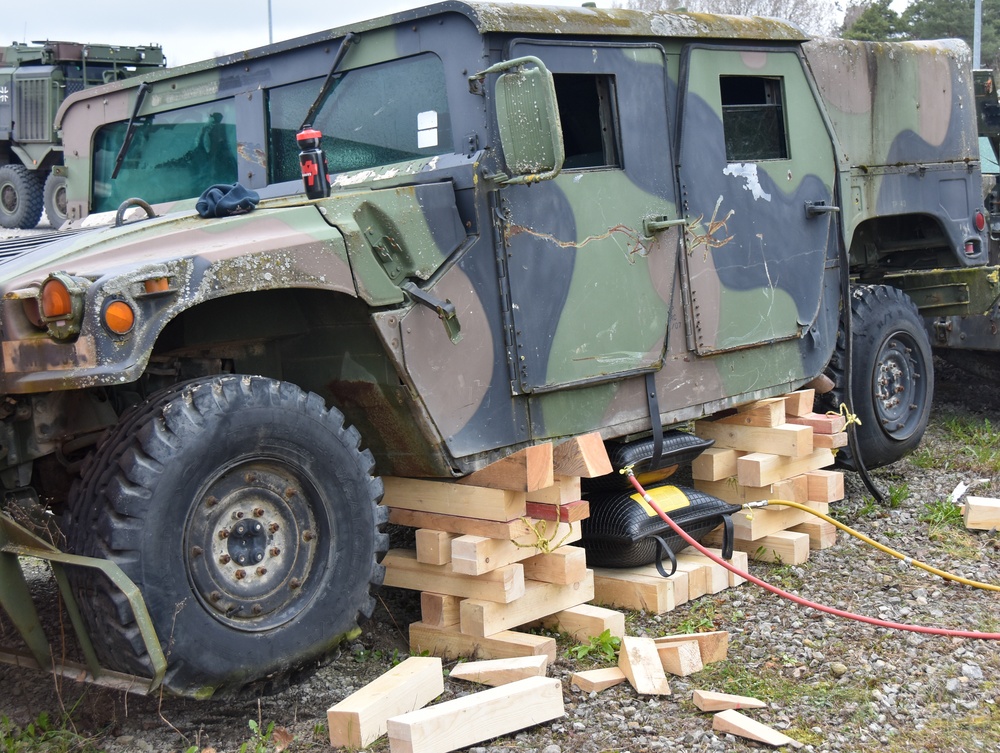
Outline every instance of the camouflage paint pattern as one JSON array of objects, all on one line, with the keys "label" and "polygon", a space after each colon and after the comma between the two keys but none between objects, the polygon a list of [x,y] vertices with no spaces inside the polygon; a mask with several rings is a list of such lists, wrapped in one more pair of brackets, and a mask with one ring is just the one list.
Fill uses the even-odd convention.
[{"label": "camouflage paint pattern", "polygon": [[[799,30],[777,21],[689,14],[448,2],[357,25],[360,43],[350,48],[340,69],[347,76],[367,66],[431,51],[443,62],[451,141],[441,155],[337,174],[331,198],[308,202],[298,181],[268,184],[269,149],[263,89],[325,76],[344,28],[144,77],[153,87],[141,114],[232,96],[236,100],[239,179],[268,197],[251,215],[203,221],[192,214],[193,197],[179,195],[172,214],[81,234],[0,264],[3,391],[19,404],[56,393],[63,411],[134,383],[149,367],[207,358],[229,361],[234,370],[290,380],[340,406],[374,452],[380,474],[459,476],[528,444],[596,430],[611,438],[650,430],[646,375],[655,377],[661,424],[673,424],[799,387],[823,371],[835,346],[840,302],[840,255],[847,231],[835,213],[807,208],[839,205],[845,187],[861,189],[867,217],[891,198],[900,217],[925,212],[960,235],[972,216],[939,218],[942,189],[911,190],[912,177],[878,176],[872,189],[837,136],[808,73]],[[468,78],[501,60],[536,55],[557,77],[584,77],[601,91],[605,155],[533,185],[507,184],[490,76],[478,92]],[[782,156],[760,160],[728,158],[720,78],[779,83],[786,134]],[[129,117],[137,84],[121,81],[92,97],[73,97],[62,110],[73,212],[86,215],[90,190],[89,136],[97,126]],[[68,273],[86,290],[79,337],[59,342],[31,323],[30,310],[48,273]],[[952,126],[899,122],[888,155],[905,166],[952,146]],[[14,411],[2,425],[3,441],[18,449],[6,478],[79,431],[65,420],[59,436],[42,443]],[[133,305],[138,323],[126,336],[113,336],[100,324],[101,307],[112,297]],[[436,303],[454,305],[460,338],[443,326]],[[169,280],[166,292],[146,293],[146,280]],[[876,100],[867,119],[886,118],[888,104]],[[408,282],[423,291],[423,304],[402,288]],[[979,183],[973,161],[964,181]]]}]

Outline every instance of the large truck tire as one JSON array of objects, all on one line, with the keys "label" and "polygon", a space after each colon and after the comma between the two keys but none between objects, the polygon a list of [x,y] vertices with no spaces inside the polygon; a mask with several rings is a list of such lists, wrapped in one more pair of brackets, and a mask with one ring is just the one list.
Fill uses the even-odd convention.
[{"label": "large truck tire", "polygon": [[66,181],[65,176],[50,172],[44,183],[43,200],[45,214],[50,225],[53,229],[58,230],[66,221],[68,217],[67,204]]},{"label": "large truck tire", "polygon": [[[852,379],[853,411],[861,423],[856,426],[856,446],[843,448],[837,452],[838,465],[853,470],[858,469],[857,452],[866,468],[877,468],[899,460],[919,445],[929,420],[933,390],[933,363],[931,346],[917,307],[901,290],[885,285],[860,285],[853,288],[851,297],[852,335],[851,373]],[[838,411],[846,396],[846,363],[845,340],[842,329],[828,372],[835,384],[835,389],[822,398],[824,408]]]},{"label": "large truck tire", "polygon": [[0,166],[0,226],[11,229],[32,229],[39,223],[43,209],[43,192],[41,179],[37,172],[28,170],[24,165],[8,164]]},{"label": "large truck tire", "polygon": [[[226,375],[200,379],[162,391],[128,412],[92,455],[71,495],[65,526],[70,550],[115,561],[140,588],[167,659],[166,690],[177,695],[200,698],[275,691],[328,658],[340,642],[356,635],[375,605],[370,590],[381,584],[384,571],[378,560],[387,547],[381,480],[372,475],[374,461],[354,427],[345,427],[342,414],[293,385],[260,377]],[[112,669],[149,676],[151,666],[125,599],[92,569],[70,568],[71,583],[102,663]]]}]

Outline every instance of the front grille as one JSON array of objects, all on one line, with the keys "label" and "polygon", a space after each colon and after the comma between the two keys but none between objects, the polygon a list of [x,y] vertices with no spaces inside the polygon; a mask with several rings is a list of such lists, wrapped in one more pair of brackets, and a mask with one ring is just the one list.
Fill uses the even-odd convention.
[{"label": "front grille", "polygon": [[49,94],[51,83],[51,79],[22,79],[15,82],[18,92],[14,129],[16,140],[23,142],[49,142],[54,140],[53,125],[54,115]]}]

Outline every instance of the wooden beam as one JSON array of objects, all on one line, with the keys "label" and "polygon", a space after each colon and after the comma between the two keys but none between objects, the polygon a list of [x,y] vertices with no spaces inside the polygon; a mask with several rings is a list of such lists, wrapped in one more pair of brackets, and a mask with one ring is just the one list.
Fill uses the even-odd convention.
[{"label": "wooden beam", "polygon": [[389,523],[416,528],[434,529],[462,535],[472,535],[509,540],[531,533],[530,524],[521,518],[504,521],[491,521],[459,516],[415,511],[398,508],[389,508]]},{"label": "wooden beam", "polygon": [[[817,518],[806,511],[796,508],[776,504],[763,508],[746,511],[742,511],[733,515],[734,530],[737,538],[745,540],[754,541],[777,532],[790,529],[792,527]],[[805,501],[805,506],[824,514],[828,514],[829,504],[825,502],[813,502]],[[788,499],[784,497],[775,497],[775,499]]]},{"label": "wooden beam", "polygon": [[503,685],[530,677],[540,677],[545,676],[549,658],[545,655],[513,657],[499,659],[483,660],[459,663],[450,671],[449,676],[453,679],[460,679],[485,685],[494,686]]},{"label": "wooden beam", "polygon": [[848,436],[846,432],[843,432],[835,434],[828,435],[822,434],[814,434],[813,438],[814,444],[814,448],[836,449],[848,446]]},{"label": "wooden beam", "polygon": [[691,470],[693,479],[708,481],[723,481],[737,475],[737,458],[745,454],[734,449],[711,447],[705,450],[692,461]]},{"label": "wooden beam", "polygon": [[623,613],[591,604],[580,604],[544,617],[540,622],[544,627],[567,634],[574,640],[585,643],[607,631],[612,636],[620,638],[625,635],[625,618]]},{"label": "wooden beam", "polygon": [[[677,568],[676,572],[682,572],[687,574],[688,591],[688,601],[692,601],[701,597],[709,593],[709,574],[707,566],[703,563],[694,562],[686,560],[681,560],[679,555],[677,555]],[[660,575],[655,572],[655,567],[653,572],[649,573],[650,577],[656,577]]]},{"label": "wooden beam", "polygon": [[653,639],[658,649],[662,646],[670,643],[694,640],[698,643],[702,663],[707,664],[724,660],[727,656],[729,643],[729,633],[725,631],[713,631],[704,633],[682,634],[660,637]]},{"label": "wooden beam", "polygon": [[740,484],[747,486],[760,487],[810,471],[833,465],[835,460],[830,449],[820,448],[807,455],[796,458],[783,457],[777,454],[755,452],[740,457],[737,462],[737,478]]},{"label": "wooden beam", "polygon": [[657,653],[665,671],[676,676],[687,676],[702,670],[704,665],[701,657],[699,643],[695,640],[683,640],[656,644]]},{"label": "wooden beam", "polygon": [[805,503],[808,499],[808,484],[803,474],[759,487],[745,486],[736,482],[736,477],[731,477],[724,481],[716,481],[694,480],[695,488],[732,504],[744,504],[760,500],[781,499]]},{"label": "wooden beam", "polygon": [[556,642],[554,638],[510,631],[505,631],[486,637],[478,637],[461,633],[457,627],[438,627],[421,623],[411,623],[409,630],[410,653],[419,653],[423,652],[446,659],[468,658],[485,659],[546,654],[550,664],[556,660]]},{"label": "wooden beam", "polygon": [[768,704],[753,697],[701,690],[694,690],[693,695],[694,705],[701,711],[710,712],[721,711],[729,709],[743,709],[766,708]]},{"label": "wooden beam", "polygon": [[716,419],[717,422],[739,425],[751,426],[770,427],[780,426],[786,422],[785,413],[785,398],[769,398],[738,406],[735,414],[729,415]]},{"label": "wooden beam", "polygon": [[581,480],[579,476],[567,476],[555,474],[553,478],[553,484],[544,488],[527,492],[525,497],[529,503],[533,502],[550,505],[563,505],[581,500]]},{"label": "wooden beam", "polygon": [[587,567],[585,550],[578,547],[564,546],[550,553],[536,555],[523,561],[524,573],[526,580],[564,585],[578,582],[586,578]]},{"label": "wooden beam", "polygon": [[671,690],[653,640],[649,638],[629,636],[624,636],[621,640],[618,665],[636,691],[641,694],[654,695],[669,695]]},{"label": "wooden beam", "polygon": [[786,745],[796,748],[802,748],[803,744],[774,729],[752,719],[733,709],[718,712],[713,718],[713,731],[727,733],[765,743],[776,747]]},{"label": "wooden beam", "polygon": [[416,558],[418,562],[431,565],[445,565],[451,561],[451,541],[458,535],[456,534],[428,529],[418,529],[415,533],[415,542]]},{"label": "wooden beam", "polygon": [[774,427],[745,426],[706,420],[695,421],[695,434],[700,437],[715,440],[715,446],[750,452],[757,452],[765,450],[776,455],[798,458],[807,456],[813,452],[812,428],[788,424]]},{"label": "wooden beam", "polygon": [[[749,541],[738,539],[734,542],[734,548],[739,551],[746,552],[750,559],[767,562],[779,562],[789,565],[798,565],[807,561],[809,554],[809,536],[804,533],[788,531],[780,531],[753,541]],[[716,529],[703,540],[714,545],[721,543],[722,538],[720,530]]]},{"label": "wooden beam", "polygon": [[834,524],[824,520],[814,519],[791,527],[789,530],[793,532],[804,533],[809,536],[809,545],[811,551],[829,548],[836,544],[838,534],[838,530]]},{"label": "wooden beam", "polygon": [[525,448],[489,465],[484,468],[458,480],[456,483],[482,487],[523,492],[537,491],[553,485],[553,448],[551,442]]},{"label": "wooden beam", "polygon": [[582,692],[597,692],[625,682],[627,678],[621,668],[615,667],[590,670],[572,673],[570,677],[571,684],[575,684]]},{"label": "wooden beam", "polygon": [[506,540],[477,536],[459,536],[452,541],[451,556],[451,567],[455,572],[473,576],[482,575],[502,567],[537,556],[543,548],[565,545],[580,540],[582,536],[580,522],[568,523],[557,523],[553,521],[532,521],[535,530],[511,540]]},{"label": "wooden beam", "polygon": [[553,521],[559,520],[560,522],[569,523],[584,520],[590,516],[589,502],[585,500],[578,500],[559,505],[530,501],[526,501],[526,512],[529,517],[540,520]]},{"label": "wooden beam", "polygon": [[402,508],[421,512],[463,516],[478,519],[506,522],[525,515],[525,493],[481,487],[465,486],[453,482],[382,476],[385,492],[381,505],[393,508]]},{"label": "wooden beam", "polygon": [[808,499],[815,502],[828,503],[836,502],[845,498],[844,475],[842,471],[816,470],[804,474],[807,480],[808,490]]},{"label": "wooden beam", "polygon": [[459,624],[460,615],[459,611],[461,598],[456,596],[423,591],[420,596],[421,602],[421,621],[429,625],[440,627],[447,627]]},{"label": "wooden beam", "polygon": [[585,580],[573,584],[561,585],[527,581],[525,594],[515,601],[504,603],[482,599],[467,599],[460,605],[460,623],[462,632],[478,637],[487,636],[536,620],[558,611],[591,601],[594,597],[594,581],[592,571],[588,571]]},{"label": "wooden beam", "polygon": [[560,680],[554,678],[532,677],[499,687],[460,697],[433,706],[397,716],[387,721],[391,753],[445,753],[564,716],[562,686]]},{"label": "wooden beam", "polygon": [[729,587],[728,569],[692,548],[688,548],[677,554],[678,568],[681,564],[699,566],[703,568],[706,585],[706,593],[715,594]]},{"label": "wooden beam", "polygon": [[813,411],[815,395],[815,390],[811,388],[807,388],[786,394],[783,398],[785,402],[785,411],[787,416],[801,416]]},{"label": "wooden beam", "polygon": [[384,584],[388,586],[453,595],[468,598],[478,598],[507,603],[523,597],[525,590],[523,567],[518,563],[509,565],[479,576],[472,576],[453,572],[450,565],[436,566],[419,563],[413,550],[395,549],[389,551],[382,560],[385,571]]},{"label": "wooden beam", "polygon": [[346,697],[327,711],[330,743],[333,747],[364,748],[386,733],[388,719],[402,713],[423,707],[444,691],[441,659],[433,657],[410,657],[359,690]]},{"label": "wooden beam", "polygon": [[590,478],[608,474],[613,471],[603,440],[598,432],[588,434],[572,438],[555,446],[554,451],[555,472],[560,475]]},{"label": "wooden beam", "polygon": [[810,426],[813,430],[815,434],[833,435],[844,431],[846,426],[846,418],[838,414],[821,414],[811,412],[801,416],[792,416],[788,417],[788,423],[797,425]]},{"label": "wooden beam", "polygon": [[594,583],[595,591],[594,602],[607,606],[646,611],[652,614],[662,614],[673,610],[688,601],[688,575],[680,571],[669,578],[639,574],[634,571],[605,568],[594,568]]},{"label": "wooden beam", "polygon": [[1000,499],[971,496],[967,496],[963,513],[963,520],[967,529],[976,530],[988,530],[1000,527]]}]

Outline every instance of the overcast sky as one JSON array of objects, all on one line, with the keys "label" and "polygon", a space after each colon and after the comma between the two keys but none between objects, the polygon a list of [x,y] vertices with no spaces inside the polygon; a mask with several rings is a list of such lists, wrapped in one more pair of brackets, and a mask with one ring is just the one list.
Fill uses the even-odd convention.
[{"label": "overcast sky", "polygon": [[[36,5],[26,0],[6,0],[0,23],[0,44],[51,40],[135,46],[161,44],[170,66],[195,62],[219,55],[268,44],[268,0],[215,1],[207,0],[157,0],[153,2],[111,3],[83,3],[78,0],[46,0]],[[313,4],[300,0],[271,0],[273,40],[278,41],[427,4],[432,0],[321,0]],[[578,5],[574,0],[521,0],[534,5]],[[598,0],[598,5],[610,8],[610,0]]]}]

